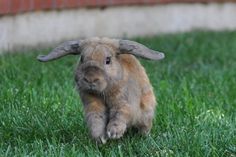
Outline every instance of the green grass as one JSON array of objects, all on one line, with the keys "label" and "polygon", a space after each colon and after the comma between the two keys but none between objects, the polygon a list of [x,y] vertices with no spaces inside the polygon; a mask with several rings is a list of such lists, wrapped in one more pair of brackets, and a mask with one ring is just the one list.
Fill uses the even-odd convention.
[{"label": "green grass", "polygon": [[77,60],[77,57],[67,57],[57,61],[44,64],[38,62],[35,58],[39,53],[48,53],[48,50],[41,51],[37,50],[23,53],[5,54],[0,56],[0,156],[113,156],[180,156],[236,156],[236,32],[195,32],[173,35],[163,35],[158,37],[136,38],[136,40],[152,48],[165,52],[166,58],[159,62],[140,60],[146,69],[154,88],[158,101],[155,120],[150,136],[143,137],[130,131],[120,140],[110,141],[105,145],[100,146],[95,144],[90,138],[83,117],[83,111],[80,99],[74,87],[73,75]]}]

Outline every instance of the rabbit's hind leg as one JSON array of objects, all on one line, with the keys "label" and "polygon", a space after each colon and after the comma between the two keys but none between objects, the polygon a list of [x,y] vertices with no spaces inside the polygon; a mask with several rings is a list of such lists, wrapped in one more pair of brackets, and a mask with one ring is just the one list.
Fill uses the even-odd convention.
[{"label": "rabbit's hind leg", "polygon": [[140,108],[142,112],[142,116],[140,118],[139,122],[137,126],[140,133],[145,134],[149,134],[150,131],[152,127],[152,123],[154,116],[156,104],[156,100],[154,94],[152,90],[146,92],[141,98]]}]

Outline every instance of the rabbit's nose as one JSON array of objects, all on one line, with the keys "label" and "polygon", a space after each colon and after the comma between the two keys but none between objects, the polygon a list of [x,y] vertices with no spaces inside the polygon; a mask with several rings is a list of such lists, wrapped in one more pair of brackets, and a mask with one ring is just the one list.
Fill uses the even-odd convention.
[{"label": "rabbit's nose", "polygon": [[91,84],[94,83],[98,82],[99,80],[99,79],[95,77],[93,78],[84,77],[84,81]]}]

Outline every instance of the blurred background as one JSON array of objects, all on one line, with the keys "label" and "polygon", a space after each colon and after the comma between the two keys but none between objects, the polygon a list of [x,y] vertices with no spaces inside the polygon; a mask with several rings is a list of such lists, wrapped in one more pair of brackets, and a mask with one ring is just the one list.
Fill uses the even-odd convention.
[{"label": "blurred background", "polygon": [[195,30],[232,30],[236,29],[236,4],[236,0],[0,0],[0,52],[9,51],[25,48],[33,47],[34,48],[51,46],[65,40],[77,39],[95,36],[104,36],[116,38],[127,38],[141,36],[151,36],[166,33],[183,32]]}]

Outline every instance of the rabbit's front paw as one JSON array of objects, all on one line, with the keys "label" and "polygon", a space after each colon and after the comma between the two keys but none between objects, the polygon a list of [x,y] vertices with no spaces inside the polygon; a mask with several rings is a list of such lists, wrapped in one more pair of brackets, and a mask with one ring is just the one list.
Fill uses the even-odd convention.
[{"label": "rabbit's front paw", "polygon": [[107,127],[107,134],[108,138],[115,139],[117,139],[123,136],[124,132],[126,131],[126,127],[127,127],[125,123],[121,122],[120,123],[116,122],[110,122]]},{"label": "rabbit's front paw", "polygon": [[107,138],[104,132],[103,131],[98,129],[100,127],[97,127],[97,129],[93,129],[91,132],[91,135],[95,141],[99,144],[105,144],[107,140]]},{"label": "rabbit's front paw", "polygon": [[106,144],[107,140],[106,136],[101,136],[96,138],[95,139],[96,143],[99,144]]}]

